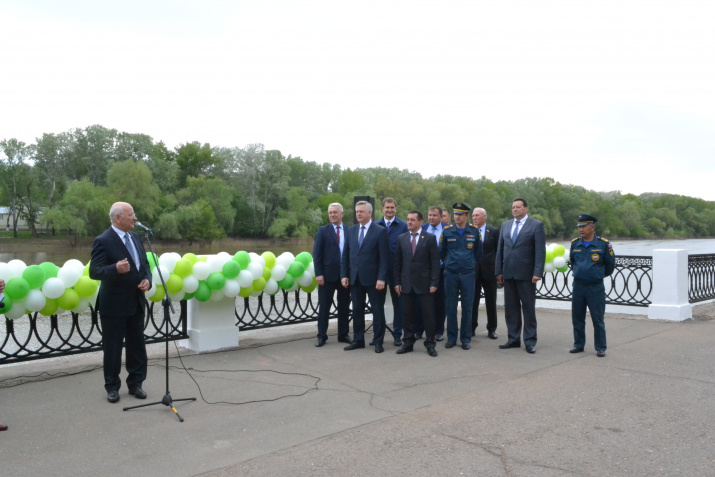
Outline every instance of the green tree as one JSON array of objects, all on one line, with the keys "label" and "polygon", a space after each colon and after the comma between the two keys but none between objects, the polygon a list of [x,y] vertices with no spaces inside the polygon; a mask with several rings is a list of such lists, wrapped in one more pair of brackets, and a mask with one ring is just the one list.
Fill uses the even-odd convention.
[{"label": "green tree", "polygon": [[[0,158],[0,179],[6,192],[9,202],[8,227],[10,218],[13,218],[13,235],[17,238],[17,223],[18,219],[22,213],[22,197],[25,192],[22,184],[19,184],[21,177],[25,177],[29,175],[27,171],[29,161],[33,153],[33,148],[22,141],[12,139],[0,141],[0,149],[3,153],[5,157]],[[32,226],[34,231],[34,223]]]},{"label": "green tree", "polygon": [[216,172],[221,170],[223,166],[221,158],[217,153],[216,155],[208,143],[202,145],[196,141],[190,143],[186,143],[176,148],[176,163],[179,168],[179,187],[184,187],[188,177],[196,177],[200,175],[212,176]]},{"label": "green tree", "polygon": [[70,184],[68,190],[54,208],[48,210],[44,216],[46,221],[59,229],[67,232],[71,245],[75,247],[78,237],[98,235],[110,225],[108,213],[113,202],[106,188],[93,185],[88,178],[79,181],[75,181]]},{"label": "green tree", "polygon": [[178,203],[188,205],[201,199],[209,203],[213,211],[218,225],[227,233],[232,231],[236,212],[233,207],[233,203],[235,192],[221,177],[212,177],[200,176],[187,178],[186,188],[180,191],[177,195]]},{"label": "green tree", "polygon": [[116,201],[128,202],[132,205],[137,215],[143,219],[152,220],[159,214],[161,193],[158,187],[152,180],[152,176],[148,166],[143,162],[129,159],[123,162],[116,163],[109,172],[107,180],[109,193]]}]

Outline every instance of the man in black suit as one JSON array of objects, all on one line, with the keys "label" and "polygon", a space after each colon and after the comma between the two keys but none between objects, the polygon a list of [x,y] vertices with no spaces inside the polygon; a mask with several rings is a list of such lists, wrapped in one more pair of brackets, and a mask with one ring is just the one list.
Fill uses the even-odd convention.
[{"label": "man in black suit", "polygon": [[390,197],[385,197],[382,202],[382,206],[383,218],[375,222],[378,225],[387,228],[390,251],[388,266],[388,284],[393,307],[393,331],[394,345],[399,346],[403,345],[401,340],[403,329],[403,305],[402,300],[395,289],[394,264],[394,259],[398,236],[407,232],[407,224],[403,221],[396,217],[397,207],[395,199]]},{"label": "man in black suit", "polygon": [[315,347],[322,347],[327,340],[327,332],[329,321],[329,315],[335,293],[337,290],[338,332],[338,342],[352,343],[349,337],[349,316],[350,294],[349,289],[342,287],[340,280],[340,264],[345,241],[345,229],[342,222],[344,214],[343,206],[339,203],[331,203],[328,208],[328,214],[330,223],[319,228],[315,237],[313,252],[313,261],[316,279],[318,286],[319,308],[317,323],[318,331]]},{"label": "man in black suit", "polygon": [[376,226],[371,220],[372,206],[368,201],[358,201],[355,206],[355,212],[358,222],[347,230],[341,264],[341,283],[346,288],[351,287],[351,297],[353,308],[353,342],[343,349],[348,351],[365,347],[364,335],[365,331],[365,321],[364,314],[366,298],[369,298],[373,314],[373,322],[375,353],[384,352],[383,344],[385,329],[384,299],[386,282],[388,278],[389,245],[387,231],[384,227]]},{"label": "man in black suit", "polygon": [[397,350],[397,354],[402,354],[413,351],[413,347],[415,340],[414,328],[417,302],[419,302],[425,334],[424,344],[430,356],[437,357],[435,347],[434,306],[434,296],[439,284],[440,274],[439,251],[435,235],[425,232],[421,227],[424,219],[421,212],[411,210],[407,217],[408,232],[399,236],[395,256],[395,280],[397,293],[402,296],[404,308],[404,342],[401,348]]},{"label": "man in black suit", "polygon": [[515,198],[512,204],[512,213],[514,220],[507,221],[502,224],[498,243],[495,266],[497,283],[504,286],[505,314],[509,337],[507,343],[498,346],[502,349],[519,348],[522,336],[522,311],[523,313],[523,339],[527,353],[534,354],[537,337],[537,325],[535,311],[535,301],[536,285],[543,277],[545,257],[545,232],[543,223],[528,216],[528,202],[522,198]]},{"label": "man in black suit", "polygon": [[135,233],[131,232],[137,219],[130,203],[118,202],[112,205],[109,214],[112,227],[94,239],[89,272],[92,279],[101,280],[96,306],[100,316],[102,331],[104,378],[108,401],[113,403],[119,401],[122,342],[125,341],[126,353],[127,385],[130,393],[141,400],[147,397],[141,386],[147,375],[147,357],[144,338],[144,322],[146,303],[144,293],[151,288],[151,276],[150,267],[140,237]]},{"label": "man in black suit", "polygon": [[475,289],[475,300],[473,308],[472,329],[472,335],[475,335],[478,324],[478,312],[482,288],[484,290],[487,318],[487,332],[489,339],[497,339],[496,331],[497,325],[497,309],[496,305],[497,295],[497,283],[495,273],[495,261],[499,235],[499,229],[486,225],[487,213],[484,208],[475,208],[472,213],[473,225],[480,230],[483,247],[482,255],[477,263]]},{"label": "man in black suit", "polygon": [[[445,329],[446,312],[444,290],[444,264],[440,261],[440,279],[437,291],[435,292],[434,303],[435,341],[442,341]],[[439,244],[444,228],[450,224],[442,221],[443,211],[440,207],[433,206],[428,209],[428,223],[423,225],[422,229],[429,233],[434,234]],[[421,337],[423,330],[421,319],[418,312],[415,331],[417,340]],[[450,211],[446,211],[448,216]]]}]

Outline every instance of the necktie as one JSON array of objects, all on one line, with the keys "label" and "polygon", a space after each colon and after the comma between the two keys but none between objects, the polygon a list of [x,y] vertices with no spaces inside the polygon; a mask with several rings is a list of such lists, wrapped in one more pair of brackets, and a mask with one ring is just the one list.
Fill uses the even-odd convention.
[{"label": "necktie", "polygon": [[139,264],[137,255],[132,243],[131,242],[130,234],[126,233],[124,237],[124,242],[126,247],[130,253],[135,264],[137,268],[138,270],[139,268]]},{"label": "necktie", "polygon": [[516,226],[515,224],[514,230],[512,234],[512,242],[514,243],[516,240],[518,233],[520,222],[518,221],[516,221]]},{"label": "necktie", "polygon": [[361,230],[359,235],[358,242],[359,248],[361,248],[364,239],[365,227],[366,226],[361,226]]},{"label": "necktie", "polygon": [[338,244],[340,243],[340,226],[337,226],[336,228],[336,232],[337,236]]},{"label": "necktie", "polygon": [[389,229],[392,223],[391,221],[387,221],[386,224],[386,228],[388,228]]},{"label": "necktie", "polygon": [[434,235],[436,235],[436,227],[432,226],[432,232],[430,232]]},{"label": "necktie", "polygon": [[415,254],[417,244],[416,239],[416,238],[418,234],[416,233],[412,233],[412,239],[411,243],[412,253],[413,257]]},{"label": "necktie", "polygon": [[481,229],[480,228],[480,233],[482,243],[484,240],[484,235],[486,230],[485,227]]}]

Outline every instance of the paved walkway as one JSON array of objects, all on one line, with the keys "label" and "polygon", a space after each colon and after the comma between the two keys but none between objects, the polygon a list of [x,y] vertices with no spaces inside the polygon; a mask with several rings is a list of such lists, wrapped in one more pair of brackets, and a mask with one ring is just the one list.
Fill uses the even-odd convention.
[{"label": "paved walkway", "polygon": [[[123,412],[123,407],[142,403],[122,390],[119,404],[108,404],[102,385],[99,354],[0,367],[0,421],[11,428],[0,434],[0,475],[44,476],[97,475],[194,476],[474,475],[489,476],[715,475],[715,320],[701,319],[678,323],[607,317],[608,357],[596,358],[589,335],[587,353],[568,354],[572,341],[570,318],[567,312],[538,310],[539,340],[535,356],[522,349],[499,350],[505,340],[503,312],[500,308],[500,340],[488,340],[481,327],[470,351],[438,345],[439,358],[430,358],[419,343],[415,352],[398,357],[391,343],[380,356],[370,349],[344,352],[333,331],[325,348],[314,348],[315,324],[243,334],[240,349],[201,355],[181,351],[190,377],[175,356],[170,361],[170,387],[173,398],[196,396],[199,401],[175,403],[184,424],[164,405]],[[145,388],[150,400],[160,400],[164,393],[163,345],[151,348],[152,360]],[[254,402],[246,404],[207,404],[211,402]]]}]

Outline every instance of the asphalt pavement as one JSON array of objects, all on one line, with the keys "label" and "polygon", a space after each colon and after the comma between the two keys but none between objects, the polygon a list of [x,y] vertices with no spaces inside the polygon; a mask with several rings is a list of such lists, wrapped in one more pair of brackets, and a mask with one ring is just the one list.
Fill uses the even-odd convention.
[{"label": "asphalt pavement", "polygon": [[715,314],[708,304],[691,320],[680,323],[654,321],[639,317],[607,316],[608,356],[596,358],[590,329],[585,353],[570,354],[572,335],[569,312],[537,309],[539,342],[534,356],[521,349],[499,350],[506,337],[502,307],[499,311],[499,340],[490,340],[481,325],[469,351],[437,344],[438,358],[429,357],[420,341],[412,353],[397,356],[392,342],[386,342],[385,353],[377,354],[370,348],[346,352],[336,339],[334,323],[326,346],[315,349],[315,323],[241,334],[239,349],[195,355],[180,347],[181,361],[172,342],[168,386],[173,399],[196,397],[196,401],[173,403],[185,422],[181,423],[169,407],[161,404],[124,412],[124,407],[161,400],[166,390],[163,344],[151,346],[149,376],[144,386],[150,398],[140,402],[121,388],[119,404],[108,404],[103,386],[100,353],[0,367],[0,422],[10,427],[0,434],[0,476],[148,475],[153,476],[284,476],[433,475],[530,476],[715,475]]}]

